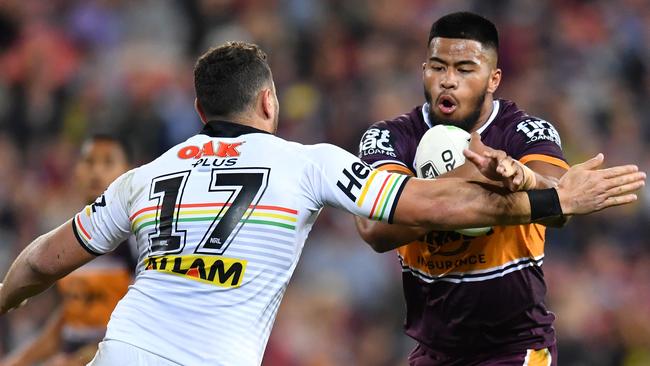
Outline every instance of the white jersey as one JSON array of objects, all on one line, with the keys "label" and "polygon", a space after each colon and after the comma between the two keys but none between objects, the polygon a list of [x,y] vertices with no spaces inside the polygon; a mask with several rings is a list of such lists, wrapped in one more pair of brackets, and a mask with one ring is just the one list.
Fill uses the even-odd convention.
[{"label": "white jersey", "polygon": [[329,144],[306,145],[290,142],[256,129],[227,122],[209,122],[203,132],[174,147],[152,162],[128,172],[113,182],[102,196],[75,216],[73,228],[82,246],[94,254],[108,253],[134,232],[139,252],[138,272],[134,283],[113,312],[105,339],[125,342],[183,365],[259,365],[283,294],[294,270],[308,234],[322,207],[329,204],[355,214],[390,222],[407,176],[374,170],[346,151]]}]

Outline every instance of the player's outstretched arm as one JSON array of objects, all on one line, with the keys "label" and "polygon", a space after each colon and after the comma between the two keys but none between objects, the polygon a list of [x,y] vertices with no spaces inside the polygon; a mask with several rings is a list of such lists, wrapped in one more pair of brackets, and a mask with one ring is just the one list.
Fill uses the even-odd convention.
[{"label": "player's outstretched arm", "polygon": [[557,189],[508,193],[504,189],[480,183],[469,182],[459,179],[442,179],[433,181],[417,179],[411,179],[404,189],[396,208],[394,222],[414,226],[426,226],[435,230],[448,230],[484,226],[522,224],[564,215],[588,214],[608,207],[635,202],[637,198],[633,193],[645,184],[645,173],[639,172],[637,167],[633,165],[619,166],[606,169],[598,169],[603,163],[604,157],[600,154],[586,162],[574,166],[560,179]]},{"label": "player's outstretched arm", "polygon": [[43,291],[49,287],[57,280],[96,257],[81,247],[74,234],[71,220],[46,234],[39,237],[24,249],[11,266],[0,288],[0,316],[8,311],[19,306],[25,300]]}]

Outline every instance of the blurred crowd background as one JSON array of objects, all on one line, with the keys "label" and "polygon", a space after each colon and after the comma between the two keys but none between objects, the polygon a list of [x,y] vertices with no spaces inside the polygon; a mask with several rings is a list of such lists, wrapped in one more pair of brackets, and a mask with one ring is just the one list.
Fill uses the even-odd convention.
[{"label": "blurred crowd background", "polygon": [[[421,64],[424,60],[429,27],[436,18],[454,10],[477,11],[495,22],[501,34],[500,65],[505,75],[497,96],[514,100],[524,109],[556,124],[570,164],[604,151],[608,165],[631,161],[650,171],[650,2],[646,0],[496,0],[492,1],[372,0],[4,0],[0,2],[0,275],[4,275],[11,261],[36,236],[62,223],[82,206],[74,185],[74,165],[81,140],[89,133],[106,130],[128,138],[141,164],[195,133],[201,125],[193,110],[193,64],[199,54],[227,40],[246,40],[258,43],[268,52],[281,104],[279,136],[305,143],[331,142],[356,154],[361,133],[374,121],[395,117],[422,103]],[[404,314],[400,269],[395,253],[376,254],[357,237],[351,216],[326,209],[314,229],[282,305],[268,348],[264,365],[402,365],[413,343],[401,332]],[[549,287],[548,305],[556,313],[561,365],[650,365],[650,196],[646,190],[638,204],[572,220],[566,229],[549,231],[544,267]],[[53,307],[57,295],[51,291],[34,299],[30,305],[0,320],[0,356],[35,335]]]}]

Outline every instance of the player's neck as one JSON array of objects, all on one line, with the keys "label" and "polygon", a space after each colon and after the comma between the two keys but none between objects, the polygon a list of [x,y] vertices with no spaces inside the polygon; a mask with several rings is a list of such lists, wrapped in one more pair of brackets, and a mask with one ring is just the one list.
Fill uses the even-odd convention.
[{"label": "player's neck", "polygon": [[492,94],[488,94],[485,98],[482,106],[481,111],[477,120],[477,122],[471,130],[470,133],[476,131],[482,127],[488,120],[493,111],[494,107],[493,98]]},{"label": "player's neck", "polygon": [[241,114],[243,115],[232,116],[227,118],[225,117],[213,117],[207,120],[209,121],[220,120],[238,124],[254,128],[260,130],[268,132],[273,134],[275,132],[270,123],[263,119],[257,118]]},{"label": "player's neck", "polygon": [[234,120],[233,122],[246,126],[271,133],[273,133],[273,132],[265,121],[257,119],[256,119],[237,118],[239,119]]}]

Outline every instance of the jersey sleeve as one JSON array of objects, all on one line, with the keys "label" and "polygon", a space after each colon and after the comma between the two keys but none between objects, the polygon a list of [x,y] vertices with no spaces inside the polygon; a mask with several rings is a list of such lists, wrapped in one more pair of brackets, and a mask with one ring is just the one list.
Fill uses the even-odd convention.
[{"label": "jersey sleeve", "polygon": [[353,155],[333,145],[325,144],[312,146],[308,154],[311,160],[311,165],[308,170],[307,181],[314,201],[321,206],[328,205],[340,208],[353,214],[373,220],[391,222],[400,196],[407,181],[411,177],[407,175],[374,169]]},{"label": "jersey sleeve", "polygon": [[525,164],[531,161],[542,161],[567,169],[569,168],[562,151],[560,135],[551,123],[537,118],[530,117],[510,126],[507,150],[512,157]]},{"label": "jersey sleeve", "polygon": [[92,254],[101,255],[112,251],[131,235],[128,211],[128,199],[130,192],[130,186],[133,170],[124,174],[114,181],[101,196],[97,198],[95,202],[85,208],[74,216],[73,225],[74,234],[82,247]]},{"label": "jersey sleeve", "polygon": [[404,139],[401,132],[392,127],[385,121],[374,123],[362,136],[359,145],[359,158],[364,162],[374,168],[389,165],[391,166],[390,170],[398,170],[410,175],[412,174],[409,169],[409,160],[406,153],[405,148],[399,141]]}]

